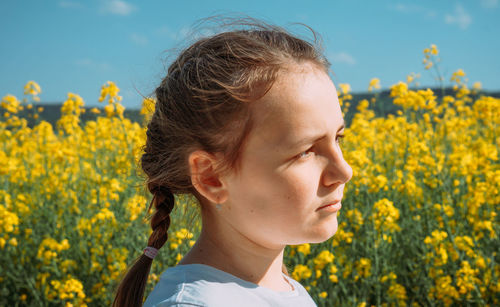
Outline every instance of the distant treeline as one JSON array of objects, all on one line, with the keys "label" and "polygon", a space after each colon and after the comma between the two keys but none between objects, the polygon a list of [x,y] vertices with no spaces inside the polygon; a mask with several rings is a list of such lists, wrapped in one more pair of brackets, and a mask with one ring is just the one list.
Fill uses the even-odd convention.
[{"label": "distant treeline", "polygon": [[[44,120],[51,123],[54,128],[57,121],[61,116],[61,110],[62,103],[37,103],[33,108],[43,107],[44,111],[39,114],[39,118],[35,121],[29,114],[33,114],[33,110],[25,109],[19,113],[19,116],[28,120],[28,126],[32,127],[38,122]],[[374,105],[370,104],[370,109],[374,110],[377,117],[384,117],[390,114],[396,114],[397,110],[402,110],[401,106],[394,105],[390,96],[390,89],[378,92],[377,100]],[[350,104],[348,112],[344,116],[348,128],[356,112],[356,108],[360,101],[364,99],[370,100],[371,98],[376,97],[374,93],[366,92],[368,93],[351,93],[352,98],[349,102]],[[83,124],[87,121],[94,120],[99,116],[106,116],[102,108],[97,107],[101,112],[101,114],[95,114],[89,111],[95,106],[85,107],[86,111],[80,117]],[[143,118],[140,113],[140,109],[125,109],[124,116],[133,122],[142,123]],[[450,95],[454,96],[454,91],[451,87],[443,90],[434,88],[432,92],[439,98],[445,95]],[[482,91],[475,96],[485,95],[500,98],[500,92],[488,92]]]}]

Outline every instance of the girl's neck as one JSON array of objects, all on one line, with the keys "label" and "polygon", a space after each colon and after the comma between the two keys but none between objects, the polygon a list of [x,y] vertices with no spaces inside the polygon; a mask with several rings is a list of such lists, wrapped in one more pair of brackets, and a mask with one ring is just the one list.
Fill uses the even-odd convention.
[{"label": "girl's neck", "polygon": [[216,240],[202,231],[202,233],[196,243],[192,248],[179,263],[180,265],[197,263],[208,265],[215,268],[233,275],[243,280],[251,282],[263,287],[282,292],[294,290],[283,276],[282,269],[284,247],[280,250],[276,250],[256,251],[248,248],[255,243],[239,239],[238,242],[223,242],[220,237]]}]

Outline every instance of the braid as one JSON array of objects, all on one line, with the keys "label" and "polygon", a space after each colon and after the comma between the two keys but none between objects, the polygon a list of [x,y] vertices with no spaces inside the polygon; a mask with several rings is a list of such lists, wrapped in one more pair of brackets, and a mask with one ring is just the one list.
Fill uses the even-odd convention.
[{"label": "braid", "polygon": [[162,186],[157,186],[151,191],[154,195],[153,199],[149,207],[148,212],[151,207],[154,204],[156,210],[151,219],[151,227],[153,231],[149,238],[148,242],[148,246],[155,247],[153,248],[159,249],[163,246],[168,238],[168,230],[171,221],[170,214],[173,209],[175,203],[175,199],[173,194],[169,188]]},{"label": "braid", "polygon": [[[143,254],[136,259],[134,264],[129,269],[116,291],[116,293],[123,293],[123,295],[116,295],[113,304],[114,307],[137,307],[142,306],[144,294],[148,276],[151,268],[152,259]],[[149,206],[148,212],[153,204],[156,210],[151,219],[151,226],[153,231],[148,240],[148,246],[159,249],[163,246],[168,238],[168,229],[170,225],[170,215],[175,203],[175,199],[173,194],[169,188],[162,186],[155,186],[149,189],[153,194],[153,198]],[[148,187],[152,186],[151,182]]]}]

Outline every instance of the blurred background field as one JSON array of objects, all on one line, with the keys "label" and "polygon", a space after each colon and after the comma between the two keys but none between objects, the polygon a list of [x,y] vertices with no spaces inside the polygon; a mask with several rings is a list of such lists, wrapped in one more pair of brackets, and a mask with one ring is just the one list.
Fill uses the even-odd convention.
[{"label": "blurred background field", "polygon": [[[338,233],[322,244],[287,246],[284,259],[291,276],[303,284],[319,306],[405,306],[498,305],[500,288],[499,242],[500,166],[499,162],[500,100],[481,91],[479,82],[468,87],[465,71],[458,69],[449,77],[449,89],[418,89],[412,76],[393,85],[388,93],[380,92],[380,79],[374,78],[368,84],[368,96],[351,95],[349,84],[336,84],[344,117],[350,118],[342,145],[344,156],[355,172],[352,179],[346,186]],[[37,105],[41,88],[35,81],[26,83],[24,99],[5,94],[0,103],[0,261],[0,306],[110,306],[116,285],[127,266],[141,254],[151,230],[148,225],[146,209],[151,198],[142,185],[144,178],[138,164],[145,137],[145,124],[154,109],[154,98],[144,98],[141,110],[128,113],[121,103],[120,89],[111,81],[102,85],[99,99],[104,107],[85,109],[83,98],[70,92],[59,111],[61,116],[53,123],[43,120],[44,111]],[[196,203],[187,195],[177,195],[168,241],[153,264],[147,288],[148,294],[165,269],[176,264],[195,242],[200,229]],[[425,69],[431,69],[439,54],[437,47],[424,48]],[[93,118],[81,119],[91,113]]]}]

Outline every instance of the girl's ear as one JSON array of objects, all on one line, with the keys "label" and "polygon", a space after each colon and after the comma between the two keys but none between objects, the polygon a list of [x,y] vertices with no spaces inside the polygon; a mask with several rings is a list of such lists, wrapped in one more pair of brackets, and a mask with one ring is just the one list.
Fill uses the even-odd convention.
[{"label": "girl's ear", "polygon": [[201,195],[211,202],[216,204],[225,202],[227,198],[227,191],[221,179],[220,175],[217,171],[217,166],[220,158],[217,157],[204,151],[199,150],[191,153],[189,156],[188,160],[192,185],[198,192]]}]

